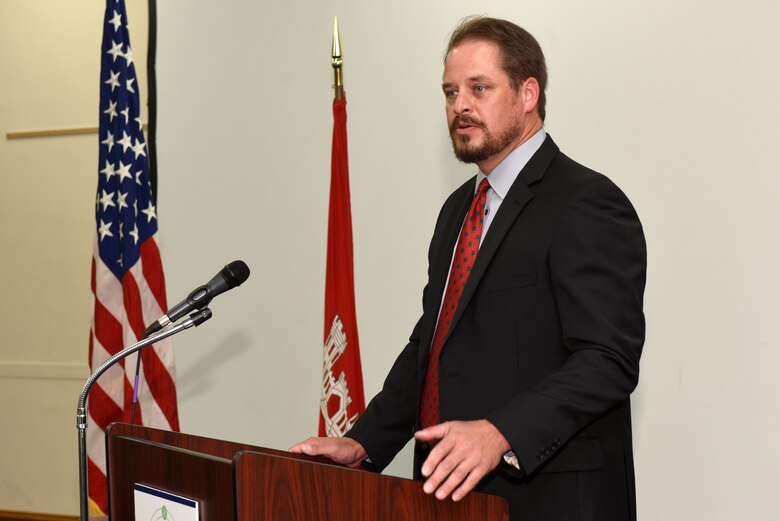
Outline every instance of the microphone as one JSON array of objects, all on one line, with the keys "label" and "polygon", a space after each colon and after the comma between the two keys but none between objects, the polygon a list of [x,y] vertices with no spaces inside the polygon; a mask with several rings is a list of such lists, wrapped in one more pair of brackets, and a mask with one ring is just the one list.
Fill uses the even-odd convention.
[{"label": "microphone", "polygon": [[144,335],[147,336],[161,330],[169,324],[175,322],[192,311],[206,307],[214,297],[239,285],[246,281],[251,273],[246,263],[239,259],[227,265],[205,285],[200,286],[192,291],[187,298],[168,310],[166,314],[146,328]]}]

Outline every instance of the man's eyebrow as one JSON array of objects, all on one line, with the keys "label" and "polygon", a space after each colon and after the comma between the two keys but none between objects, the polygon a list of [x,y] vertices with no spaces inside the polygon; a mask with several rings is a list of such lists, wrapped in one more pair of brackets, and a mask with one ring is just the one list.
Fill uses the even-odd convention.
[{"label": "man's eyebrow", "polygon": [[[471,83],[485,82],[489,82],[493,80],[489,76],[480,74],[482,75],[477,75],[467,78],[467,81]],[[454,82],[442,82],[442,88],[452,87],[456,85]]]},{"label": "man's eyebrow", "polygon": [[470,77],[467,79],[471,82],[479,82],[492,81],[492,80],[489,76],[485,75],[477,75],[475,76]]}]

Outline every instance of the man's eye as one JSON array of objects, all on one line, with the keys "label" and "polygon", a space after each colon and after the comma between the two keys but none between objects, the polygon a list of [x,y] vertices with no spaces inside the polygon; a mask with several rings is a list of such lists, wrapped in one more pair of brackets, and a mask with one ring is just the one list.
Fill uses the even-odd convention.
[{"label": "man's eye", "polygon": [[446,97],[453,97],[457,95],[457,91],[455,90],[445,90],[444,92]]},{"label": "man's eye", "polygon": [[478,85],[474,87],[475,92],[480,93],[481,93],[485,91],[485,87],[482,85]]}]

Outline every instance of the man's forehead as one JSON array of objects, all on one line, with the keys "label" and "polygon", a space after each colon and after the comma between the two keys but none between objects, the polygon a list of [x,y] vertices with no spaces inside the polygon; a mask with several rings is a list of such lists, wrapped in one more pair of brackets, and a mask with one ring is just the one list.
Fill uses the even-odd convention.
[{"label": "man's forehead", "polygon": [[445,58],[444,64],[445,72],[448,67],[467,65],[474,67],[482,66],[486,69],[499,67],[503,57],[500,47],[494,42],[482,40],[467,40],[453,47],[448,53]]},{"label": "man's forehead", "polygon": [[490,40],[478,38],[470,38],[459,42],[450,49],[445,57],[445,62],[450,59],[451,56],[464,53],[465,52],[475,52],[480,51],[484,53],[488,53],[500,55],[500,46],[495,42]]},{"label": "man's forehead", "polygon": [[457,81],[463,81],[465,76],[466,81],[500,81],[506,74],[503,69],[502,62],[503,57],[499,46],[493,42],[481,40],[467,40],[453,47],[448,54],[445,60],[442,78],[443,83],[454,81],[457,74]]}]

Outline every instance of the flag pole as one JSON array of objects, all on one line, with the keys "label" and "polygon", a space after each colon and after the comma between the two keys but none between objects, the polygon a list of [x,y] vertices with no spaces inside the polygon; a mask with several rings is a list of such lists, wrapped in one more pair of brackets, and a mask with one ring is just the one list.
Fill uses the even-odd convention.
[{"label": "flag pole", "polygon": [[332,61],[331,61],[334,73],[334,97],[336,100],[340,100],[344,99],[344,93],[342,69],[343,63],[340,38],[338,27],[338,22],[337,17],[334,17],[332,48]]}]

